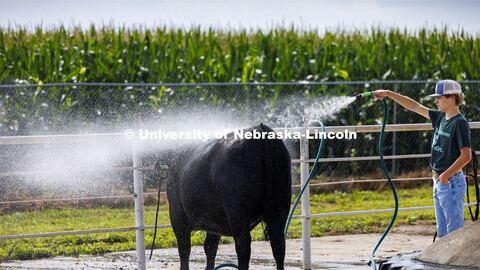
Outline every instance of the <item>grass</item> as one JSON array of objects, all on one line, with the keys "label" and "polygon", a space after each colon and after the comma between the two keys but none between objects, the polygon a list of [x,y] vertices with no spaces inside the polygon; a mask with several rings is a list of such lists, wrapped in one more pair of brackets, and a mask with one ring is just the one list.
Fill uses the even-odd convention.
[{"label": "grass", "polygon": [[[123,227],[134,226],[134,208],[117,208],[101,207],[94,209],[86,209],[68,208],[60,210],[50,210],[36,211],[8,214],[0,216],[0,235],[31,234],[38,233]],[[108,252],[125,251],[135,249],[135,232],[101,233],[95,234],[37,238],[13,240],[4,240],[0,242],[0,261],[4,261],[18,259],[23,260],[57,256],[77,256],[81,254],[102,254]],[[394,207],[393,196],[389,190],[379,192],[355,190],[351,192],[336,192],[325,194],[316,194],[311,196],[311,213],[321,213],[390,208]],[[312,219],[312,237],[340,234],[383,232],[391,218],[391,213],[383,214],[361,215]],[[398,194],[400,202],[400,207],[408,207],[433,205],[431,189],[428,185],[412,189],[399,189]],[[434,210],[399,212],[396,224],[435,224]],[[175,237],[171,229],[158,230],[155,248],[163,248],[176,247]],[[288,238],[297,238],[301,236],[301,220],[293,220],[289,229]],[[154,224],[155,206],[145,206],[145,224],[149,225]],[[205,232],[192,232],[192,245],[202,245],[205,236]],[[159,224],[169,224],[167,205],[162,204],[159,219]],[[264,240],[263,229],[261,225],[251,232],[253,241]],[[146,230],[146,248],[152,247],[153,230]],[[224,237],[221,243],[229,243],[233,242],[232,238]],[[464,218],[469,218],[466,210]],[[296,215],[301,212],[297,208]]]}]

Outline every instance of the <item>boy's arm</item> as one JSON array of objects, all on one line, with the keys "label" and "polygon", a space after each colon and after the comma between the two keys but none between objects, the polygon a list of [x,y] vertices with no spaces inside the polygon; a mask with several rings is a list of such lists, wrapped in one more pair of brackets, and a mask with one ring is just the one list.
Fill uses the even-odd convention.
[{"label": "boy's arm", "polygon": [[382,100],[386,97],[390,97],[391,98],[404,107],[425,117],[430,120],[429,113],[429,109],[412,99],[406,96],[401,95],[395,92],[393,92],[389,90],[375,90],[377,91],[373,91],[374,96],[379,99]]},{"label": "boy's arm", "polygon": [[437,181],[440,181],[445,184],[448,184],[448,178],[452,176],[454,174],[462,169],[471,159],[471,148],[467,147],[464,147],[460,149],[460,155],[456,160],[446,171],[439,175]]}]

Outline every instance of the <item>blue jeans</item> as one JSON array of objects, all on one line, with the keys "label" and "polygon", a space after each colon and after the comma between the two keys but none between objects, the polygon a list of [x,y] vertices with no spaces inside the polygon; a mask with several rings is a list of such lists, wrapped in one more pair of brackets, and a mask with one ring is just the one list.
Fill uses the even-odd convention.
[{"label": "blue jeans", "polygon": [[466,190],[466,182],[465,177],[461,171],[453,175],[448,180],[448,185],[434,179],[433,193],[435,209],[437,228],[438,237],[442,237],[451,232],[464,226],[464,206]]}]

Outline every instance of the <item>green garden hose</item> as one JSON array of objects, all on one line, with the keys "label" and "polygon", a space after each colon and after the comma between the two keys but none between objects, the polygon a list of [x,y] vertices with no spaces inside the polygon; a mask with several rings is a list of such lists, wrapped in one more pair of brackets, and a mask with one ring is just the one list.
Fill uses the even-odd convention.
[{"label": "green garden hose", "polygon": [[[294,204],[287,221],[284,232],[284,236],[285,240],[287,238],[288,228],[294,212],[300,199],[301,198],[311,179],[316,170],[317,165],[321,152],[323,144],[323,139],[324,141],[323,135],[321,138],[321,142],[319,147],[315,161],[308,177],[297,198]],[[323,134],[325,132],[325,128],[322,122],[320,120],[319,123],[321,125]]]},{"label": "green garden hose", "polygon": [[387,103],[385,99],[383,99],[384,108],[384,112],[379,142],[379,152],[382,168],[387,178],[393,193],[395,200],[395,210],[393,216],[389,225],[372,251],[370,258],[370,261],[372,265],[374,270],[376,270],[376,264],[374,260],[374,254],[379,246],[390,230],[393,226],[398,212],[398,198],[393,182],[390,177],[387,169],[385,163],[383,156],[383,137],[386,123],[387,109]]},{"label": "green garden hose", "polygon": [[234,264],[230,264],[226,263],[228,264],[221,264],[217,266],[214,268],[212,269],[215,270],[225,267],[232,267],[238,269],[238,266]]}]

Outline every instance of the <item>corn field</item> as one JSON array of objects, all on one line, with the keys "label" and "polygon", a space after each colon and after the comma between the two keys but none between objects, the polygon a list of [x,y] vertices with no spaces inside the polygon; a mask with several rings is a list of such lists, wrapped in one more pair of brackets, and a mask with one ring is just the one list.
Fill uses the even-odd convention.
[{"label": "corn field", "polygon": [[147,83],[264,82],[298,82],[393,80],[435,80],[449,78],[459,80],[480,80],[480,37],[462,32],[451,33],[444,29],[427,30],[421,29],[413,33],[398,29],[382,30],[378,29],[330,32],[320,35],[315,31],[280,28],[267,31],[224,31],[211,29],[207,31],[158,28],[154,29],[135,29],[106,27],[98,29],[93,26],[87,31],[62,27],[46,30],[39,26],[32,34],[23,28],[0,28],[0,84],[27,83],[31,84],[91,82]]}]

